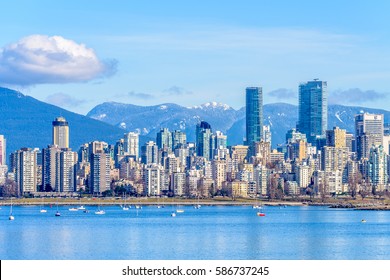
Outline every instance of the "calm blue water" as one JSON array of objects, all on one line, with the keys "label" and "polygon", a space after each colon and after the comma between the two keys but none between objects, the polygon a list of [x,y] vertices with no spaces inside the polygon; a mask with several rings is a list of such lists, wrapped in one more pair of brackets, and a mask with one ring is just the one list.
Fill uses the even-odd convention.
[{"label": "calm blue water", "polygon": [[[198,210],[190,206],[184,206],[185,213],[179,213],[174,218],[170,216],[173,208],[169,206],[160,210],[154,206],[144,207],[137,212],[135,208],[125,211],[117,206],[103,207],[107,215],[94,215],[95,207],[89,207],[90,213],[68,211],[68,207],[60,207],[61,217],[54,217],[55,209],[48,209],[48,213],[39,213],[39,206],[13,206],[15,221],[8,221],[9,208],[4,206],[0,211],[0,259],[77,259],[92,260],[103,259],[107,260],[134,259],[273,259],[277,260],[298,259],[390,259],[390,211],[359,211],[347,209],[331,209],[324,207],[292,207],[282,208],[269,206],[265,208],[266,217],[257,217],[256,210],[248,206],[204,206]],[[368,222],[361,223],[362,218]]]}]

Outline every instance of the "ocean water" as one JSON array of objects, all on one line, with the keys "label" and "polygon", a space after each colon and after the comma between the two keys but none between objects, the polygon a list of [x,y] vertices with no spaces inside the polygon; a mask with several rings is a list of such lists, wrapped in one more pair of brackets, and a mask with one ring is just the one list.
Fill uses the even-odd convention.
[{"label": "ocean water", "polygon": [[348,209],[332,209],[325,207],[304,206],[283,208],[270,206],[264,208],[265,217],[256,216],[256,210],[249,206],[203,206],[199,209],[195,209],[191,206],[181,206],[185,213],[177,213],[176,218],[170,215],[176,208],[169,206],[159,209],[155,206],[146,206],[137,210],[134,206],[127,211],[123,211],[119,206],[105,206],[106,215],[95,215],[96,206],[85,206],[91,211],[85,214],[80,210],[72,213],[66,206],[58,207],[62,217],[54,217],[56,209],[47,207],[47,213],[40,213],[39,206],[13,206],[14,221],[8,221],[9,207],[3,206],[0,212],[0,259],[35,260],[129,260],[134,259],[225,260],[254,260],[258,259],[281,260],[353,260],[390,259],[390,211],[359,211]]}]

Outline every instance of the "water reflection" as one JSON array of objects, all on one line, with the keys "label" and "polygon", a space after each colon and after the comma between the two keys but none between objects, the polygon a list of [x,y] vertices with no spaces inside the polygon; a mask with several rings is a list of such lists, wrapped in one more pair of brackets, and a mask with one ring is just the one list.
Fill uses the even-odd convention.
[{"label": "water reflection", "polygon": [[[172,209],[165,208],[145,207],[137,212],[133,207],[130,211],[123,211],[118,207],[105,207],[106,215],[101,216],[82,212],[70,212],[65,208],[60,208],[62,217],[54,217],[55,210],[51,209],[45,214],[39,213],[38,207],[19,207],[15,206],[15,221],[8,222],[5,209],[1,210],[0,259],[299,259],[390,259],[390,212],[370,211],[356,211],[348,209],[331,209],[324,207],[266,207],[266,217],[259,217],[251,207],[240,206],[228,207],[223,206],[203,207],[199,210],[184,206],[185,213],[179,213],[174,218],[170,216]],[[366,219],[367,223],[361,223],[362,218]]]}]

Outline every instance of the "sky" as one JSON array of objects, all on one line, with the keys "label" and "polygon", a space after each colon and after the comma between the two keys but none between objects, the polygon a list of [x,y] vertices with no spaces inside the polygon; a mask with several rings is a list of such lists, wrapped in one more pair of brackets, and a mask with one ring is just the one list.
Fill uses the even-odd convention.
[{"label": "sky", "polygon": [[245,105],[245,88],[251,86],[262,86],[264,94],[264,103],[283,102],[297,104],[298,84],[317,78],[328,82],[329,103],[363,106],[390,110],[390,17],[390,1],[283,1],[279,0],[203,1],[152,1],[88,1],[84,0],[72,1],[24,1],[14,0],[1,3],[0,30],[0,86],[16,89],[27,95],[83,115],[99,104],[110,101],[141,105],[153,105],[165,103],[174,103],[184,106],[193,106],[212,101],[223,103],[238,109]]}]

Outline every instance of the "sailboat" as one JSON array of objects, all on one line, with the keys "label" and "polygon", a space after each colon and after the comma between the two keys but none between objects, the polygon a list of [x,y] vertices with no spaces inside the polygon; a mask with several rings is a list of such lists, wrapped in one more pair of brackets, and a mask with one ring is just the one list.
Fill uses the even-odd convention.
[{"label": "sailboat", "polygon": [[15,219],[13,215],[12,201],[12,197],[11,200],[10,211],[9,220],[14,220]]},{"label": "sailboat", "polygon": [[184,213],[184,209],[179,208],[175,210],[177,211],[175,212],[180,213]]},{"label": "sailboat", "polygon": [[199,194],[197,200],[197,205],[194,205],[195,210],[196,209],[200,209],[201,207],[201,206],[199,202]]},{"label": "sailboat", "polygon": [[262,211],[263,207],[261,206],[258,207],[257,216],[262,217],[266,216],[264,215],[266,214]]},{"label": "sailboat", "polygon": [[61,214],[58,209],[58,201],[56,204],[57,210],[55,214],[56,218],[57,217],[61,216]]},{"label": "sailboat", "polygon": [[265,215],[264,211],[263,213],[263,208],[261,204],[261,203],[257,205],[256,209],[258,209],[257,214],[257,216],[262,217],[266,216]]},{"label": "sailboat", "polygon": [[100,203],[98,206],[98,210],[96,211],[95,212],[96,215],[104,215],[105,213],[105,211],[101,209],[100,208]]},{"label": "sailboat", "polygon": [[126,210],[125,211],[129,210],[129,208],[126,204],[126,193],[124,196],[124,203],[122,207],[122,210]]},{"label": "sailboat", "polygon": [[47,211],[47,210],[43,208],[43,204],[44,206],[43,201],[44,200],[42,197],[42,203],[40,207],[40,213],[46,213]]}]

